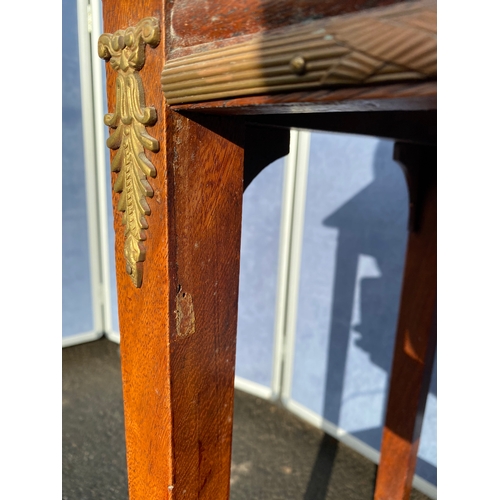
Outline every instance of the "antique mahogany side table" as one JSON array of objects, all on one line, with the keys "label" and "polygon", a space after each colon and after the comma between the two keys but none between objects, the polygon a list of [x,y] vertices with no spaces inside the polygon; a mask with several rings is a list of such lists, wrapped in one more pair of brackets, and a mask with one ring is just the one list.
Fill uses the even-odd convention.
[{"label": "antique mahogany side table", "polygon": [[290,127],[371,135],[395,140],[394,158],[402,165],[408,183],[410,206],[409,235],[387,411],[374,496],[376,500],[400,500],[409,498],[436,341],[436,3],[431,0],[215,0],[103,0],[104,32],[99,41],[99,56],[106,60],[109,111],[104,122],[109,126],[115,213],[116,256],[129,491],[131,500],[190,499],[227,500],[229,496],[242,197],[244,188],[268,163],[287,153]]}]

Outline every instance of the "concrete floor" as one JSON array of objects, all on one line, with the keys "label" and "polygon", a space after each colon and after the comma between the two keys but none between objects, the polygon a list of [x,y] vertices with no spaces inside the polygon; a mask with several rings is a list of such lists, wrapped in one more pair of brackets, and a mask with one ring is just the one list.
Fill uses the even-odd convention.
[{"label": "concrete floor", "polygon": [[[237,390],[235,397],[231,500],[371,500],[373,494],[376,466],[352,450],[278,406]],[[104,339],[94,342],[63,349],[63,500],[124,500],[128,499],[123,421],[123,403],[121,389],[119,346]],[[410,500],[429,500],[427,496],[413,490]]]}]

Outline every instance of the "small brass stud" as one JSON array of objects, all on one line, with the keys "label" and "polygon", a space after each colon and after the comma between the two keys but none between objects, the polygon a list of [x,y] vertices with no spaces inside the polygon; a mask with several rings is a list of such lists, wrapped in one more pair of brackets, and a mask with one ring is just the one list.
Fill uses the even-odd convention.
[{"label": "small brass stud", "polygon": [[294,73],[298,75],[302,75],[306,73],[306,63],[305,59],[301,56],[296,56],[291,59],[291,60],[289,64],[291,69]]}]

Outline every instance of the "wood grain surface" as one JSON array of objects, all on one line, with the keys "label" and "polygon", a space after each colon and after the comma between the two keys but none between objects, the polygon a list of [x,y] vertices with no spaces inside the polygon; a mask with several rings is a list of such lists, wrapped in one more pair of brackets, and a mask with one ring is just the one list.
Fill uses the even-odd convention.
[{"label": "wood grain surface", "polygon": [[221,0],[216,2],[205,0],[171,0],[167,3],[171,6],[171,28],[169,34],[169,57],[177,57],[193,51],[193,47],[206,43],[221,42],[232,37],[251,34],[312,20],[347,13],[360,11],[364,9],[394,4],[402,0],[338,0],[334,1],[296,0],[292,2],[288,0]]},{"label": "wood grain surface", "polygon": [[416,463],[420,435],[436,347],[436,295],[437,291],[436,216],[436,148],[400,143],[395,143],[394,159],[402,165],[407,177],[411,178],[413,201],[419,205],[414,211],[418,216],[418,221],[413,217],[408,243],[390,384],[390,388],[374,500],[409,500]]},{"label": "wood grain surface", "polygon": [[[146,61],[142,73],[145,104],[156,108],[159,120],[147,131],[161,143],[159,153],[145,152],[157,169],[157,177],[150,180],[153,194],[145,244],[148,258],[144,264],[142,287],[136,289],[126,273],[122,246],[117,244],[116,261],[129,489],[129,499],[134,500],[185,499],[228,500],[229,491],[239,266],[240,235],[243,182],[244,132],[240,121],[207,117],[201,124],[168,110],[161,92],[159,77],[165,56],[164,30],[159,45],[156,49],[146,48]],[[144,17],[156,16],[164,27],[163,1],[157,0],[130,2],[104,0],[104,30],[109,33],[134,25]],[[115,72],[107,67],[108,106],[111,112],[115,106]],[[116,193],[113,197],[117,243],[124,237],[121,216],[116,210],[118,199]]]},{"label": "wood grain surface", "polygon": [[[168,172],[173,177],[171,197],[174,212],[171,216],[170,241],[176,243],[170,287],[176,289],[177,303],[188,300],[192,305],[184,311],[191,315],[188,329],[173,328],[173,317],[169,333],[170,343],[173,465],[174,473],[174,498],[227,499],[229,494],[238,293],[241,219],[243,184],[243,131],[234,121],[211,117],[202,124],[172,112],[168,118]],[[181,312],[178,306],[174,314],[177,318]]]},{"label": "wood grain surface", "polygon": [[[171,433],[171,390],[169,382],[171,370],[169,340],[169,318],[172,314],[172,293],[168,278],[172,253],[168,239],[168,219],[166,157],[166,113],[164,101],[157,89],[157,75],[163,64],[165,53],[162,2],[153,0],[133,3],[103,0],[104,31],[110,33],[136,25],[143,17],[157,17],[162,31],[159,47],[153,49],[146,47],[145,66],[141,71],[146,106],[155,106],[158,117],[156,124],[147,128],[148,133],[157,139],[160,145],[159,153],[144,153],[157,169],[157,177],[149,180],[153,191],[153,197],[149,202],[151,213],[148,219],[147,239],[144,244],[148,258],[144,264],[142,288],[135,288],[126,271],[126,264],[123,250],[124,230],[121,213],[116,210],[119,197],[118,193],[113,193],[116,268],[121,349],[129,496],[131,500],[168,498],[168,487],[173,481]],[[115,91],[116,72],[106,63],[108,110],[113,112],[116,106]],[[112,174],[113,185],[117,174]],[[111,159],[117,153],[112,150]]]}]

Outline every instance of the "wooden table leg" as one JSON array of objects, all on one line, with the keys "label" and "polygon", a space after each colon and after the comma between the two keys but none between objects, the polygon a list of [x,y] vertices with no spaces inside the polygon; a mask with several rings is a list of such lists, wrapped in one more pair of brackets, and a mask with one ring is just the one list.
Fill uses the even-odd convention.
[{"label": "wooden table leg", "polygon": [[159,214],[150,224],[148,254],[144,266],[144,277],[141,289],[135,289],[121,269],[118,258],[120,323],[128,471],[130,500],[188,499],[227,500],[229,495],[239,263],[243,170],[243,149],[227,139],[179,115],[169,114],[167,129],[166,174],[160,182],[158,204],[153,202]]},{"label": "wooden table leg", "polygon": [[[110,41],[117,31],[140,25],[141,18],[155,17],[162,32],[156,39],[154,22],[139,32],[133,30],[133,37],[144,36],[145,64],[131,75],[130,67],[119,73],[120,52],[107,66],[109,113],[121,112],[120,120],[107,119],[111,132],[120,134],[111,140],[115,191],[113,202],[115,214],[116,257],[127,458],[130,500],[190,499],[227,500],[229,495],[241,221],[243,184],[244,128],[237,119],[209,117],[198,123],[170,110],[161,93],[160,76],[165,57],[163,2],[156,0],[140,2],[119,2],[104,0],[104,25],[110,50],[122,51],[120,40]],[[102,48],[101,57],[109,59],[113,56]],[[146,107],[154,107],[156,116],[145,111]],[[135,248],[140,248],[140,255],[134,257]],[[126,235],[133,239],[127,247]],[[137,270],[143,277],[133,276]]]},{"label": "wooden table leg", "polygon": [[431,375],[436,343],[436,148],[400,143],[395,144],[394,158],[402,165],[407,177],[410,195],[410,229],[391,377],[386,419],[383,434],[374,500],[405,500],[409,499],[416,461],[422,423]]},{"label": "wooden table leg", "polygon": [[170,314],[170,394],[172,421],[171,443],[173,458],[173,472],[174,498],[197,499],[229,499],[229,493],[238,293],[239,278],[243,180],[243,149],[239,145],[242,141],[242,128],[232,120],[212,118],[206,120],[214,131],[172,112],[168,122],[168,168],[167,177],[171,178],[171,212],[168,220],[170,241],[175,242],[170,259],[170,293],[177,292],[171,304],[175,314]]}]

